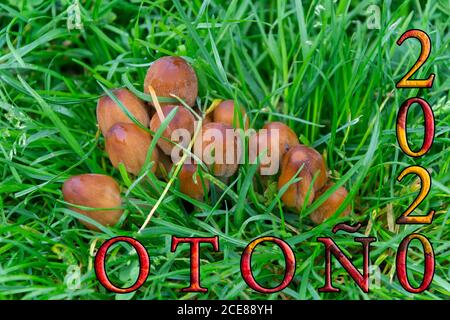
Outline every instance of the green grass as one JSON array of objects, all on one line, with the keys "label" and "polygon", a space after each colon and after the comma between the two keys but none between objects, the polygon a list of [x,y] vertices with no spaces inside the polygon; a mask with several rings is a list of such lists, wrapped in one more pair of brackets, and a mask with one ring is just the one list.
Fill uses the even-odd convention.
[{"label": "green grass", "polygon": [[[68,31],[66,24],[68,1],[31,0],[27,1],[9,1],[0,4],[0,250],[0,299],[382,299],[450,299],[449,240],[449,119],[449,1],[336,1],[279,0],[275,1],[178,1],[80,1],[84,29]],[[254,128],[260,128],[267,120],[281,120],[290,125],[304,143],[313,146],[325,156],[333,180],[349,189],[352,214],[348,219],[333,219],[315,227],[307,216],[317,207],[318,201],[298,213],[284,209],[271,180],[267,190],[246,175],[254,172],[250,166],[241,166],[237,175],[231,179],[225,192],[212,192],[208,203],[196,203],[199,209],[195,210],[185,202],[193,202],[172,186],[142,234],[137,233],[167,183],[163,181],[152,187],[142,179],[137,182],[111,166],[104,150],[104,138],[98,135],[95,116],[96,99],[107,90],[126,85],[141,91],[145,73],[150,63],[162,55],[182,55],[192,63],[198,73],[200,105],[205,108],[216,98],[237,98],[248,110]],[[61,185],[68,176],[89,172],[102,173],[114,176],[122,185],[125,214],[119,225],[103,234],[86,230],[62,201]],[[109,294],[97,281],[93,268],[95,251],[104,240],[117,235],[136,237],[145,245],[151,257],[151,273],[145,285],[135,293],[124,295]],[[293,247],[297,258],[296,276],[290,286],[279,294],[263,295],[248,288],[240,275],[239,264],[242,251],[251,240],[262,235],[282,237]],[[324,248],[315,238],[330,235],[362,269],[361,247],[349,233],[331,234],[332,226],[341,221],[360,222],[364,225],[357,235],[378,237],[371,252],[372,264],[379,266],[381,283],[372,285],[370,294],[364,294],[338,264],[334,262],[333,280],[343,291],[338,294],[322,294],[317,291],[324,283]],[[436,273],[429,291],[415,295],[402,289],[395,275],[395,253],[402,239],[411,232],[420,232],[430,238],[436,257]],[[432,149],[422,158],[414,159],[402,154],[395,137],[396,112],[404,100],[418,95],[429,102],[435,114],[436,135]],[[400,183],[395,180],[404,167],[416,164],[428,168],[433,178],[431,191],[415,213],[424,214],[432,208],[437,213],[431,225],[395,226],[395,220],[416,197],[415,178],[408,176]],[[189,281],[189,246],[181,244],[175,253],[170,252],[170,236],[219,236],[221,252],[215,253],[205,245],[202,255],[202,285],[210,290],[207,294],[181,293]],[[424,29],[430,36],[433,45],[430,58],[415,76],[425,78],[432,72],[437,75],[432,89],[395,89],[395,85],[418,58],[419,46],[416,40],[408,40],[400,47],[394,43],[403,32],[412,28]],[[260,246],[252,259],[258,281],[268,286],[275,286],[281,281],[284,263],[279,248]],[[122,287],[135,282],[138,260],[128,246],[117,246],[110,254],[108,269],[115,282]],[[415,286],[420,285],[424,259],[420,247],[413,243],[408,256],[410,281]],[[416,105],[408,116],[411,146],[417,148],[421,146],[423,117]],[[380,29],[368,29],[366,10],[370,4],[380,4]],[[80,274],[80,287],[74,290],[69,284],[76,275],[70,273],[76,265]],[[242,225],[235,224],[236,213],[244,220]]]}]

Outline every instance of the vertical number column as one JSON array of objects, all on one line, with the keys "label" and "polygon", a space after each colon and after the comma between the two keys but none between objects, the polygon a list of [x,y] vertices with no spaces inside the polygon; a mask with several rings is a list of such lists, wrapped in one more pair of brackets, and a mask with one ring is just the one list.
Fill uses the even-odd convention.
[{"label": "vertical number column", "polygon": [[[427,101],[419,97],[414,97],[406,100],[399,109],[396,125],[396,133],[398,142],[401,149],[406,155],[416,158],[423,156],[429,151],[433,143],[434,138],[435,126],[434,115],[430,106]],[[413,233],[409,235],[403,240],[397,253],[396,264],[398,278],[403,288],[409,292],[416,293],[422,292],[428,288],[433,279],[435,262],[433,249],[431,243],[425,236]],[[424,168],[417,165],[413,165],[404,169],[397,178],[400,182],[405,176],[413,174],[419,176],[421,188],[419,193],[412,203],[395,222],[398,224],[431,224],[435,213],[435,210],[430,210],[426,216],[409,216],[416,208],[427,196],[431,188],[431,177],[429,172]],[[407,38],[414,38],[420,41],[421,47],[421,52],[415,64],[397,84],[396,88],[431,88],[436,75],[432,74],[426,79],[411,79],[411,77],[427,60],[431,51],[431,42],[429,37],[424,31],[416,29],[406,31],[396,43],[400,46]],[[426,267],[424,271],[423,281],[419,287],[415,288],[410,284],[407,274],[407,252],[409,244],[414,239],[419,240],[424,248],[424,255],[426,263]],[[418,151],[413,151],[408,144],[407,135],[407,119],[409,108],[414,104],[418,104],[421,108],[425,119],[424,136],[422,147]]]}]

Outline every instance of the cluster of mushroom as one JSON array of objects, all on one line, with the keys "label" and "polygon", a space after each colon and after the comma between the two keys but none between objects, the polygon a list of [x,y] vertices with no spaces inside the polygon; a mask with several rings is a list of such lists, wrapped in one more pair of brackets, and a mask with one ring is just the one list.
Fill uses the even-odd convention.
[{"label": "cluster of mushroom", "polygon": [[[159,178],[167,178],[173,170],[171,154],[177,142],[172,139],[172,132],[177,129],[187,130],[194,138],[194,142],[202,141],[200,152],[193,151],[198,160],[203,160],[203,150],[212,144],[213,140],[206,134],[210,128],[223,132],[243,127],[249,129],[249,119],[243,107],[237,108],[233,100],[222,101],[198,117],[201,121],[197,122],[193,114],[198,92],[198,85],[196,73],[186,61],[179,57],[166,56],[155,61],[148,69],[144,84],[144,92],[152,96],[152,101],[147,104],[127,89],[117,89],[112,92],[114,99],[109,95],[99,98],[97,106],[97,117],[98,125],[105,139],[105,148],[112,165],[117,168],[121,163],[131,175],[137,176],[144,170],[151,170]],[[270,122],[249,138],[251,148],[250,152],[258,154],[264,151],[270,153],[271,139],[277,138],[278,153],[281,169],[273,174],[278,175],[278,188],[282,189],[289,184],[281,199],[287,207],[297,210],[309,204],[333,185],[328,179],[326,167],[322,156],[314,149],[300,144],[296,135],[288,126],[280,122]],[[71,208],[105,226],[115,225],[122,216],[120,189],[118,183],[111,177],[100,174],[83,174],[72,177],[65,181],[62,189],[65,202],[72,204]],[[182,162],[178,176],[179,190],[193,199],[202,200],[209,191],[209,181],[199,174],[204,168],[214,175],[222,178],[234,175],[238,169],[238,162],[228,163],[219,161],[205,167],[194,163]],[[320,223],[332,215],[348,195],[344,187],[340,187],[310,216],[313,222]],[[152,140],[164,120],[174,108],[178,109],[156,142],[157,146],[150,151]],[[225,155],[237,147],[235,139],[229,139],[224,133],[222,143]],[[91,229],[98,229],[91,223],[80,221]],[[200,123],[200,130],[195,138],[196,123]],[[347,206],[342,215],[347,215],[350,211]],[[151,168],[143,168],[146,163],[150,164]]]}]

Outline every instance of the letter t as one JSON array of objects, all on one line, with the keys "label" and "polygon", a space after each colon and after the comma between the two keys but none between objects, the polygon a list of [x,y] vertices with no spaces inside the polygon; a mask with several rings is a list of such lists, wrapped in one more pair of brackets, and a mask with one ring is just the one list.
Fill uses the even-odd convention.
[{"label": "letter t", "polygon": [[179,243],[190,243],[190,286],[181,290],[184,292],[202,292],[206,293],[209,289],[201,287],[200,282],[200,243],[208,243],[213,245],[214,251],[219,251],[219,240],[218,236],[206,238],[198,237],[191,237],[179,238],[172,235],[171,252],[175,252]]}]

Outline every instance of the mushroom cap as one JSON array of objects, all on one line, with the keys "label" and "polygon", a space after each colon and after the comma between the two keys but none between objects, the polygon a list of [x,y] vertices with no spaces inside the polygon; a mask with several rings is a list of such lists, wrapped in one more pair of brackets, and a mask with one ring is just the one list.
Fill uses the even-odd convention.
[{"label": "mushroom cap", "polygon": [[[342,186],[341,186],[332,194],[325,200],[326,201],[310,215],[311,220],[316,224],[320,224],[321,223],[333,215],[346,198],[348,194],[347,190]],[[316,198],[320,197],[322,194],[334,185],[334,183],[328,183],[316,194]],[[349,215],[351,210],[348,205],[341,214],[341,218],[342,217]]]},{"label": "mushroom cap", "polygon": [[[260,164],[258,170],[261,175],[273,175],[278,174],[281,163],[282,156],[280,155],[280,151],[275,148],[279,148],[279,141],[272,135],[270,131],[265,130],[261,130],[250,136],[249,141],[249,160],[251,164],[256,163],[258,157],[260,156]],[[262,155],[267,148],[267,150],[264,155]]]},{"label": "mushroom cap", "polygon": [[[286,206],[300,211],[306,199],[307,194],[310,188],[312,181],[312,177],[305,164],[302,169],[299,173],[297,177],[301,179],[300,181],[290,184],[286,191],[282,196],[281,199]],[[285,162],[281,169],[281,173],[278,180],[278,188],[279,190],[289,182],[297,173],[304,163],[294,162]],[[311,188],[307,203],[308,205],[312,203],[315,193],[314,188]]]},{"label": "mushroom cap", "polygon": [[[169,142],[171,141],[175,142],[179,142],[171,140],[172,132],[177,129],[185,129],[189,132],[191,140],[193,135],[194,129],[195,121],[194,117],[189,110],[181,106],[168,105],[160,107],[165,117],[175,108],[177,107],[178,109],[176,113],[164,131],[162,135],[165,139],[161,138],[156,142],[161,149],[166,155],[171,155],[172,150],[176,144]],[[161,125],[159,114],[155,113],[152,118],[150,122],[150,129],[155,132],[158,130]],[[170,140],[168,142],[166,139]]]},{"label": "mushroom cap", "polygon": [[206,191],[206,194],[209,190],[209,181],[203,178],[203,184],[200,175],[197,174],[198,166],[197,164],[184,163],[178,175],[180,183],[180,191],[185,194],[192,198],[198,200],[202,200],[204,197]]},{"label": "mushroom cap", "polygon": [[[108,96],[103,96],[98,100],[96,112],[98,124],[104,136],[113,125],[120,122],[125,123],[133,123],[133,121],[126,115],[115,101]],[[112,92],[123,105],[144,127],[148,127],[149,121],[149,116],[144,102],[137,97],[127,89],[121,88],[122,89],[117,89]]]},{"label": "mushroom cap", "polygon": [[194,147],[194,154],[207,165],[214,175],[221,177],[230,177],[237,171],[241,154],[240,145],[238,138],[233,127],[226,124],[215,122],[211,122],[202,125],[202,128],[198,138],[196,139]]},{"label": "mushroom cap", "polygon": [[[146,158],[152,139],[150,134],[136,125],[128,123],[117,123],[108,131],[105,138],[106,144],[106,150],[113,166],[117,168],[120,162],[124,164],[128,172],[137,175],[145,163]],[[158,151],[155,147],[151,156],[151,161],[155,162],[151,170],[155,172],[158,162],[159,156]]]},{"label": "mushroom cap", "polygon": [[[174,56],[165,56],[154,61],[149,68],[146,75],[144,83],[144,92],[148,94],[148,86],[151,85],[155,91],[156,95],[160,97],[174,98],[171,95],[172,93],[182,99],[188,106],[193,106],[197,97],[198,91],[198,82],[196,74],[194,70],[183,58]],[[169,104],[160,102],[161,105]]]},{"label": "mushroom cap", "polygon": [[282,122],[269,122],[264,125],[263,128],[270,132],[273,130],[278,130],[279,134],[279,144],[280,160],[286,152],[291,148],[296,145],[300,144],[297,136],[294,131]]},{"label": "mushroom cap", "polygon": [[[115,180],[108,176],[100,174],[83,174],[74,176],[65,181],[62,188],[63,197],[65,201],[74,205],[96,208],[108,209],[109,208],[117,208],[112,210],[84,210],[69,206],[73,210],[91,218],[105,226],[113,226],[118,222],[124,210],[120,209],[121,203],[120,191],[119,186]],[[91,230],[100,230],[93,225],[82,220],[79,221]]]},{"label": "mushroom cap", "polygon": [[305,167],[310,173],[312,178],[317,174],[317,176],[314,182],[314,190],[317,191],[322,188],[325,184],[327,180],[327,172],[324,160],[323,159],[319,152],[312,148],[299,144],[292,147],[284,156],[282,160],[282,168],[286,167],[287,165],[295,163],[300,164],[305,163]]},{"label": "mushroom cap", "polygon": [[[233,100],[224,100],[217,105],[213,112],[213,121],[216,122],[227,124],[235,128],[240,128],[240,122],[238,113],[235,114],[235,104]],[[244,122],[244,128],[247,129],[249,128],[249,120],[244,108],[241,106],[240,108],[242,117]]]}]

